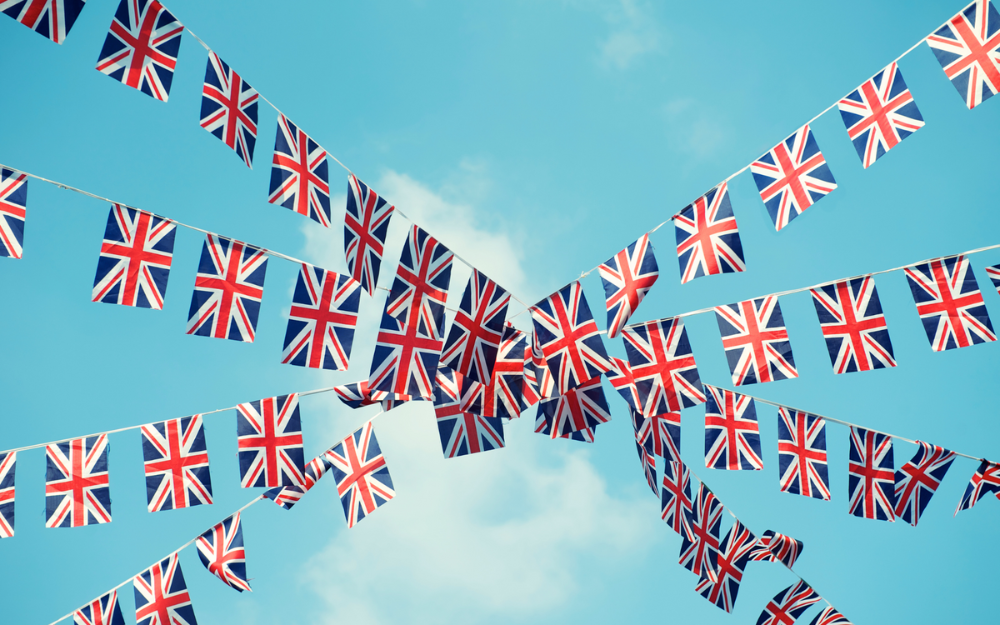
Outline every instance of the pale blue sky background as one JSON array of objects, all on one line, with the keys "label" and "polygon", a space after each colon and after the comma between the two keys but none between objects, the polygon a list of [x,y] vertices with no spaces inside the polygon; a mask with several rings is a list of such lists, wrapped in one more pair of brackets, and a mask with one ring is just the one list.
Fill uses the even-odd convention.
[{"label": "pale blue sky background", "polygon": [[[660,4],[629,0],[504,2],[173,2],[168,7],[255,87],[388,199],[525,301],[533,302],[602,261],[778,142],[962,8],[961,2],[711,3]],[[675,563],[681,539],[664,527],[639,469],[625,405],[608,390],[615,421],[599,429],[595,446],[532,435],[533,410],[508,427],[506,450],[443,461],[430,406],[416,405],[380,417],[375,426],[397,488],[398,498],[348,532],[332,481],[326,479],[290,513],[263,502],[245,513],[244,530],[254,593],[239,595],[211,577],[190,548],[180,556],[200,623],[540,623],[620,621],[752,623],[768,599],[795,579],[776,564],[752,563],[731,616],[694,594],[695,577]],[[184,329],[202,235],[180,230],[163,312],[89,302],[108,206],[101,202],[31,181],[23,261],[0,260],[5,335],[0,362],[0,447],[8,448],[196,413],[269,396],[365,379],[381,297],[362,301],[363,321],[349,373],[316,372],[278,364],[296,265],[270,261],[256,344],[185,336]],[[254,170],[197,125],[206,52],[185,33],[169,102],[158,102],[93,70],[117,0],[90,0],[64,45],[57,46],[4,16],[1,20],[0,162],[343,272],[341,227],[327,229],[266,201],[276,113],[262,107]],[[652,235],[663,274],[634,319],[656,318],[1000,242],[995,200],[1000,101],[968,111],[925,45],[900,63],[927,126],[865,172],[835,110],[812,126],[840,188],[776,234],[748,173],[730,183],[746,255],[748,272],[679,284],[672,227]],[[847,429],[829,424],[831,503],[778,492],[775,409],[758,404],[765,465],[763,472],[706,471],[703,467],[703,407],[685,410],[682,454],[729,508],[758,534],[771,528],[806,542],[797,570],[856,623],[992,622],[998,503],[991,498],[953,519],[951,514],[977,463],[958,459],[917,528],[854,518],[847,513]],[[3,623],[47,623],[148,566],[252,498],[239,485],[234,414],[206,417],[215,505],[153,514],[147,513],[138,431],[111,436],[112,524],[78,529],[44,529],[44,451],[19,456],[16,537],[0,542],[0,601]],[[800,378],[752,387],[751,394],[980,456],[1000,457],[995,416],[996,343],[936,354],[930,350],[902,273],[876,278],[899,365],[896,369],[834,376],[808,293],[781,299]],[[301,401],[308,458],[349,434],[375,411],[349,411],[327,394]],[[713,315],[686,320],[703,381],[730,387],[730,377]],[[1000,261],[1000,251],[971,259],[991,314],[1000,315],[1000,300],[981,270]],[[331,162],[334,221],[342,220],[346,174]],[[389,284],[406,223],[395,220],[382,282]],[[602,289],[596,273],[583,283],[604,328]],[[915,453],[912,444],[896,443],[897,468]],[[132,622],[132,590],[125,586],[121,605]],[[455,270],[453,294],[460,292],[468,272]]]}]

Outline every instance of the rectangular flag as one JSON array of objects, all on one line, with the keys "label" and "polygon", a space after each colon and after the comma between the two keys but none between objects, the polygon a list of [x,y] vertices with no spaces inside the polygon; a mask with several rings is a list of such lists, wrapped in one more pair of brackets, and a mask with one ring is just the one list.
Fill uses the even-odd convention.
[{"label": "rectangular flag", "polygon": [[801,411],[779,407],[778,434],[779,471],[781,491],[826,500],[830,498],[824,419]]},{"label": "rectangular flag", "polygon": [[892,440],[890,436],[861,428],[852,426],[850,430],[849,487],[850,513],[858,517],[894,522],[895,518],[896,497],[894,487],[894,466]]},{"label": "rectangular flag", "polygon": [[473,269],[443,349],[440,365],[451,369],[472,380],[485,384],[490,382],[499,347],[504,330],[504,324],[511,295],[478,270]]},{"label": "rectangular flag", "polygon": [[386,236],[394,207],[351,173],[349,179],[344,234],[345,251],[348,273],[372,296],[377,286]]},{"label": "rectangular flag", "polygon": [[26,214],[27,186],[27,174],[0,167],[0,257],[6,257],[20,259],[23,253],[23,237]]},{"label": "rectangular flag", "polygon": [[916,456],[895,472],[894,481],[896,502],[895,515],[915,527],[930,500],[936,491],[955,458],[955,453],[941,447],[918,441],[919,447]]},{"label": "rectangular flag", "polygon": [[972,109],[1000,91],[1000,14],[990,0],[975,0],[936,31],[927,37],[926,41],[947,76],[965,101],[968,109]]},{"label": "rectangular flag", "polygon": [[[486,417],[463,410],[463,388],[467,379],[459,373],[440,366],[436,375],[434,406],[437,426],[443,452],[446,459],[498,449],[505,446],[503,424],[501,417]],[[468,380],[474,384],[480,383]]]},{"label": "rectangular flag", "polygon": [[0,11],[8,15],[30,29],[58,44],[62,44],[84,7],[86,0],[2,0],[0,4]]},{"label": "rectangular flag", "polygon": [[254,341],[261,302],[268,259],[264,250],[230,239],[209,233],[204,243],[189,311],[187,334],[249,342]]},{"label": "rectangular flag", "polygon": [[249,84],[214,52],[209,51],[201,103],[201,126],[233,150],[251,169],[257,133],[258,107],[259,95]]},{"label": "rectangular flag", "polygon": [[716,581],[706,577],[702,577],[694,590],[728,613],[732,612],[746,566],[749,561],[749,555],[757,541],[756,536],[737,519],[724,539],[716,557]]},{"label": "rectangular flag", "polygon": [[162,310],[171,265],[176,229],[174,222],[143,211],[113,204],[110,210],[92,292],[92,301]]},{"label": "rectangular flag", "polygon": [[331,216],[327,153],[318,143],[283,115],[279,113],[271,174],[268,202],[285,207],[326,227],[330,227]]},{"label": "rectangular flag", "polygon": [[865,276],[828,285],[810,290],[835,374],[896,367],[892,345],[873,277]]},{"label": "rectangular flag", "polygon": [[745,271],[745,261],[741,240],[729,197],[727,183],[723,182],[673,216],[682,284],[702,276]]},{"label": "rectangular flag", "polygon": [[326,456],[332,465],[331,470],[334,477],[349,529],[353,527],[377,509],[395,497],[391,477],[373,429],[372,421],[369,421],[361,428],[328,451]]},{"label": "rectangular flag", "polygon": [[148,512],[183,508],[212,503],[212,488],[202,415],[196,415],[141,426]]},{"label": "rectangular flag", "polygon": [[242,487],[247,488],[259,486],[272,487],[289,485],[300,486],[304,483],[304,461],[303,440],[297,394],[290,394],[239,404],[237,413],[239,461]]},{"label": "rectangular flag", "polygon": [[768,296],[717,307],[715,311],[725,353],[735,386],[767,382],[798,377],[788,335],[777,296]]},{"label": "rectangular flag", "polygon": [[303,263],[297,279],[284,340],[282,363],[311,368],[341,371],[348,369],[357,322],[360,298],[360,284],[351,278]]},{"label": "rectangular flag", "polygon": [[920,317],[933,351],[943,351],[997,340],[990,318],[967,257],[961,255],[935,260],[906,268],[905,273]]},{"label": "rectangular flag", "polygon": [[239,592],[251,590],[247,577],[244,546],[240,513],[236,513],[200,535],[196,541],[199,556],[204,566],[225,584]]},{"label": "rectangular flag", "polygon": [[523,399],[524,369],[524,355],[526,348],[526,339],[524,333],[508,325],[504,327],[497,358],[494,365],[490,384],[486,387],[482,415],[488,417],[501,417],[509,419],[519,418],[521,413],[527,408]]},{"label": "rectangular flag", "polygon": [[705,416],[705,461],[708,468],[735,470],[760,470],[763,466],[759,430],[754,400],[751,397],[711,386],[704,386],[708,392]]},{"label": "rectangular flag", "polygon": [[197,625],[191,601],[176,552],[134,577],[133,584],[135,599],[137,625]]},{"label": "rectangular flag", "polygon": [[689,340],[682,319],[678,317],[629,326],[624,329],[623,338],[628,358],[642,404],[641,409],[642,414],[651,416],[669,412],[676,412],[705,402],[705,397]]},{"label": "rectangular flag", "polygon": [[608,338],[616,338],[658,278],[658,267],[647,233],[598,267],[604,288],[606,298]]},{"label": "rectangular flag", "polygon": [[126,625],[117,597],[117,588],[91,601],[74,612],[74,625]]},{"label": "rectangular flag", "polygon": [[111,522],[111,503],[108,473],[108,458],[109,444],[106,434],[46,445],[46,527],[77,527]]},{"label": "rectangular flag", "polygon": [[16,452],[0,453],[0,539],[13,537],[15,528],[15,490]]},{"label": "rectangular flag", "polygon": [[444,338],[444,308],[450,283],[451,272],[454,256],[451,251],[415,224],[402,251],[395,280],[386,302],[385,311],[390,316],[417,326],[419,334],[425,337],[440,340]]},{"label": "rectangular flag", "polygon": [[167,101],[177,60],[181,37],[184,27],[158,0],[121,0],[100,54],[96,69],[105,74],[160,101]]}]

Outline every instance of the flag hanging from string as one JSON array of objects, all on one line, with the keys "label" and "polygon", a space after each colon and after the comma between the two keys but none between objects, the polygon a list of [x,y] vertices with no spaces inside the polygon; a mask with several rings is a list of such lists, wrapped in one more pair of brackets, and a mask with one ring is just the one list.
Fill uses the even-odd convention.
[{"label": "flag hanging from string", "polygon": [[706,400],[689,340],[681,318],[671,318],[625,327],[623,339],[641,403],[641,414],[652,416],[668,412],[676,412],[684,408],[701,404]]},{"label": "flag hanging from string", "polygon": [[148,511],[152,512],[212,504],[212,488],[207,448],[201,414],[144,425],[141,429]]},{"label": "flag hanging from string", "polygon": [[74,625],[125,625],[124,617],[119,604],[116,589],[97,598],[74,612]]},{"label": "flag hanging from string", "polygon": [[786,625],[793,622],[812,605],[822,599],[805,581],[800,581],[779,592],[765,607],[758,619],[756,625]]},{"label": "flag hanging from string", "polygon": [[835,374],[896,367],[892,345],[873,277],[865,276],[810,290],[829,355]]},{"label": "flag hanging from string", "polygon": [[907,267],[905,271],[912,295],[933,351],[944,351],[997,340],[992,324],[967,257],[959,255]]},{"label": "flag hanging from string", "polygon": [[238,454],[241,476],[241,486],[245,488],[262,486],[271,487],[291,485],[300,487],[304,482],[304,462],[303,441],[297,393],[240,404],[237,411]]},{"label": "flag hanging from string", "polygon": [[199,557],[206,569],[230,587],[240,592],[251,590],[247,577],[243,536],[240,513],[236,513],[200,535],[196,541]]},{"label": "flag hanging from string", "polygon": [[27,174],[0,167],[0,257],[20,259],[23,253],[23,238],[26,215],[27,187]]},{"label": "flag hanging from string", "polygon": [[0,3],[0,10],[30,29],[58,44],[62,44],[82,11],[87,0],[14,0]]},{"label": "flag hanging from string", "polygon": [[121,0],[112,22],[96,66],[97,70],[160,101],[167,101],[176,65],[181,38],[184,27],[158,0]]},{"label": "flag hanging from string", "polygon": [[604,288],[606,298],[608,338],[616,338],[658,278],[658,267],[647,233],[598,267]]},{"label": "flag hanging from string", "polygon": [[490,383],[504,329],[504,325],[511,296],[479,270],[473,269],[443,349],[440,365],[452,369],[471,380],[485,384]]},{"label": "flag hanging from string", "polygon": [[743,385],[768,382],[798,377],[788,336],[777,295],[764,297],[716,307],[715,312],[726,356],[731,372],[734,385]]},{"label": "flag hanging from string", "polygon": [[778,421],[778,444],[780,485],[781,491],[826,500],[830,500],[825,431],[826,422],[821,417],[780,406]]},{"label": "flag hanging from string", "polygon": [[46,527],[78,527],[111,522],[111,500],[109,487],[108,466],[109,441],[106,434],[46,445]]},{"label": "flag hanging from string", "polygon": [[364,426],[329,450],[326,455],[331,464],[331,472],[336,482],[348,527],[353,527],[380,507],[395,497],[391,477],[373,429],[372,421],[368,421]]},{"label": "flag hanging from string", "polygon": [[706,386],[707,396],[705,419],[705,461],[708,468],[735,470],[761,470],[763,466],[759,430],[754,400],[750,397],[714,387]]},{"label": "flag hanging from string", "polygon": [[360,284],[351,278],[303,263],[297,279],[284,340],[282,363],[311,368],[341,371],[348,369],[358,317],[360,298]]},{"label": "flag hanging from string", "polygon": [[394,207],[351,173],[348,180],[348,187],[344,234],[345,251],[348,273],[372,296],[377,286],[386,236]]},{"label": "flag hanging from string", "polygon": [[997,54],[1000,49],[1000,15],[990,0],[976,0],[936,31],[927,37],[926,41],[947,76],[965,101],[968,109],[972,109],[997,93],[1000,88],[1000,59]]},{"label": "flag hanging from string", "polygon": [[257,132],[259,94],[236,72],[214,52],[209,51],[201,103],[201,126],[219,139],[239,156],[251,169]]},{"label": "flag hanging from string", "polygon": [[133,584],[135,599],[137,625],[197,625],[191,600],[176,552],[134,577]]},{"label": "flag hanging from string", "polygon": [[673,216],[681,278],[682,284],[703,276],[745,271],[745,260],[740,236],[729,198],[727,182],[723,182]]},{"label": "flag hanging from string", "polygon": [[15,529],[15,492],[16,452],[0,453],[0,539],[13,537]]},{"label": "flag hanging from string", "polygon": [[264,251],[241,242],[212,234],[207,234],[202,250],[188,317],[187,334],[248,342],[254,341],[262,297],[268,258]]},{"label": "flag hanging from string", "polygon": [[941,447],[918,441],[918,451],[912,459],[895,472],[894,483],[896,502],[895,515],[916,527],[920,517],[940,484],[955,458],[955,453]]},{"label": "flag hanging from string", "polygon": [[113,204],[109,213],[92,292],[92,301],[162,310],[172,259],[176,227],[174,222],[143,211]]},{"label": "flag hanging from string", "polygon": [[768,529],[759,539],[754,549],[750,554],[750,560],[757,561],[780,562],[789,568],[793,567],[804,547],[803,542]]},{"label": "flag hanging from string", "polygon": [[757,541],[756,536],[737,519],[723,541],[722,546],[715,557],[716,580],[712,580],[709,576],[702,576],[694,590],[728,613],[731,613],[736,601],[739,589],[750,553]]},{"label": "flag hanging from string", "polygon": [[268,202],[285,207],[326,227],[331,225],[327,152],[299,127],[279,113],[269,190]]}]

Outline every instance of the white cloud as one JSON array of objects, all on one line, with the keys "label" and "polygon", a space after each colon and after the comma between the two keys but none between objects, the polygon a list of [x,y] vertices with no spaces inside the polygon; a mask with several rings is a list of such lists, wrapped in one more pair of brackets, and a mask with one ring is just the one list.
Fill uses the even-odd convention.
[{"label": "white cloud", "polygon": [[660,50],[663,35],[652,14],[652,8],[647,3],[635,0],[618,0],[602,7],[604,18],[611,28],[610,34],[599,43],[600,53],[599,60],[602,67],[613,67],[620,70],[626,69],[642,56]]}]

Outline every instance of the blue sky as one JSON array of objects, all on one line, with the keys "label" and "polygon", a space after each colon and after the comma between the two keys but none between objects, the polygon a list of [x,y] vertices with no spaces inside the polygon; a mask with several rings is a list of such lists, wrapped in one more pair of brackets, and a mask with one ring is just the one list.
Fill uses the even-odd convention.
[{"label": "blue sky", "polygon": [[[176,0],[167,7],[287,115],[409,216],[530,304],[604,260],[777,143],[963,7],[945,2],[699,3],[667,7],[635,0],[580,0],[494,3],[386,2],[204,3]],[[594,446],[533,435],[533,410],[507,428],[507,449],[444,461],[429,405],[402,407],[375,422],[399,496],[348,532],[332,480],[325,480],[291,512],[265,502],[245,512],[244,529],[253,594],[238,595],[211,577],[190,548],[180,555],[200,623],[576,622],[645,619],[707,623],[753,622],[768,599],[796,579],[777,565],[751,564],[731,616],[694,594],[695,577],[675,563],[681,540],[664,526],[638,466],[625,404],[608,390],[615,421],[600,428]],[[203,235],[179,230],[164,311],[90,303],[90,291],[108,208],[105,203],[31,181],[23,261],[0,261],[5,337],[0,365],[0,447],[9,448],[197,413],[264,397],[355,381],[367,376],[380,301],[365,301],[350,372],[316,372],[278,363],[297,266],[271,260],[255,344],[185,336],[183,331]],[[93,70],[117,1],[90,0],[62,47],[3,17],[0,21],[0,58],[4,60],[0,162],[343,272],[342,235],[266,202],[276,114],[262,107],[254,170],[197,124],[206,52],[185,33],[169,102],[158,102]],[[839,188],[777,234],[747,172],[729,184],[746,254],[747,272],[678,283],[672,227],[652,235],[663,274],[634,319],[648,320],[996,243],[1000,218],[992,205],[999,149],[1000,101],[968,111],[925,45],[899,63],[927,125],[865,171],[835,110],[812,124]],[[848,429],[828,425],[832,502],[810,500],[778,491],[775,409],[758,404],[765,465],[759,473],[703,470],[703,408],[684,410],[682,455],[733,512],[758,534],[770,528],[806,542],[797,571],[855,622],[983,622],[991,618],[997,501],[951,517],[976,462],[958,458],[917,528],[854,518],[847,513]],[[254,495],[239,487],[233,411],[205,418],[216,504],[178,511],[147,513],[138,431],[111,436],[112,524],[74,529],[44,529],[44,451],[19,454],[17,536],[1,542],[0,597],[6,623],[48,623],[143,569],[247,502]],[[800,378],[752,387],[750,394],[976,455],[1000,458],[994,393],[997,344],[932,353],[901,272],[876,278],[899,366],[894,369],[834,376],[808,293],[781,298]],[[360,427],[375,410],[349,411],[327,394],[301,400],[308,458]],[[686,319],[703,382],[730,387],[730,377],[713,315]],[[971,258],[989,312],[1000,315],[1000,298],[981,271],[1000,260],[998,250]],[[407,225],[396,219],[390,234],[383,284],[389,281]],[[346,173],[330,163],[335,223],[343,216]],[[596,273],[583,283],[603,328],[603,291]],[[896,443],[896,467],[913,456],[913,445]],[[452,296],[460,292],[469,271],[455,269]],[[133,597],[126,585],[121,602],[130,622]],[[620,342],[608,341],[610,353],[625,356]]]}]

